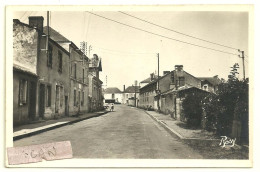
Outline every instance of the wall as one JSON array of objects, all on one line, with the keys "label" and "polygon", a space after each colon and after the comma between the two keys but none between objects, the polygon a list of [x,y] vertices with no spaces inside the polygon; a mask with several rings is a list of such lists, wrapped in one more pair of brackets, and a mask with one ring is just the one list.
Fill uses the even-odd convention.
[{"label": "wall", "polygon": [[[51,86],[51,106],[49,107],[48,108],[46,103],[45,106],[44,110],[45,110],[43,118],[48,119],[54,118],[57,116],[64,116],[65,114],[65,96],[69,96],[70,85],[69,76],[69,56],[68,52],[64,51],[58,44],[53,41],[50,40],[49,43],[53,48],[52,67],[48,67],[47,64],[47,55],[46,51],[40,51],[40,56],[38,60],[38,68],[39,82],[38,86],[39,88],[41,83],[45,85],[45,99],[46,97],[47,85]],[[56,85],[63,87],[63,91],[60,92],[60,96],[61,105],[63,105],[59,107],[58,113],[55,112],[56,94]],[[59,72],[59,65],[58,54],[59,50],[62,54],[62,72]],[[45,49],[46,42],[46,38],[44,36],[41,40],[41,49]],[[46,100],[45,103],[47,102]]]},{"label": "wall", "polygon": [[[29,74],[25,72],[19,71],[14,71],[13,74],[13,125],[16,126],[22,124],[26,124],[28,121],[33,120],[36,118],[36,108],[37,104],[36,97],[37,99],[36,91],[37,77]],[[20,105],[19,98],[20,95],[19,90],[19,83],[21,79],[27,81],[27,91],[26,100],[27,100],[26,104]],[[33,81],[34,85],[31,84]],[[31,112],[30,109],[30,108],[32,108]]]},{"label": "wall", "polygon": [[24,24],[23,24],[15,22],[13,24],[13,65],[24,70],[34,74],[37,74],[36,66],[37,66],[38,43],[38,33],[35,29],[31,28]]},{"label": "wall", "polygon": [[154,103],[155,99],[154,98],[156,95],[156,91],[155,91],[157,87],[157,82],[153,83],[145,87],[140,89],[138,106],[142,108],[146,108],[151,107],[153,109],[155,108]]}]

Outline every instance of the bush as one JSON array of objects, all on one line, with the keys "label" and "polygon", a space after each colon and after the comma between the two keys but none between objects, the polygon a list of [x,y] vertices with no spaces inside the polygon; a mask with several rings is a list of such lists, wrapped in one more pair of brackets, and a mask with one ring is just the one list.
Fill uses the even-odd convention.
[{"label": "bush", "polygon": [[216,130],[218,135],[231,136],[232,130],[233,120],[237,120],[237,121],[241,122],[241,131],[242,131],[240,136],[243,142],[248,142],[248,84],[248,79],[246,79],[241,81],[240,82],[236,76],[236,67],[235,64],[227,82],[222,82],[218,87],[218,91],[216,95],[211,95],[207,97],[203,100],[203,109],[206,114],[206,130],[213,131],[211,130]]},{"label": "bush", "polygon": [[198,92],[194,92],[187,95],[183,101],[182,105],[184,114],[187,121],[188,128],[189,127],[199,127],[201,123],[202,115],[202,101],[205,96],[204,94]]}]

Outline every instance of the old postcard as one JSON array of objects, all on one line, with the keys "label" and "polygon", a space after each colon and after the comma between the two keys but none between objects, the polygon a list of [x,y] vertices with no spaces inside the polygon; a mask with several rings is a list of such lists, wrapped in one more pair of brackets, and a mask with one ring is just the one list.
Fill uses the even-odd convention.
[{"label": "old postcard", "polygon": [[8,151],[6,155],[6,166],[11,167],[252,167],[252,121],[253,115],[252,106],[253,94],[252,90],[253,78],[253,5],[170,5],[168,6],[7,6],[6,11],[6,35],[7,61],[6,72],[7,76],[6,91],[10,96],[6,96],[6,147]]}]

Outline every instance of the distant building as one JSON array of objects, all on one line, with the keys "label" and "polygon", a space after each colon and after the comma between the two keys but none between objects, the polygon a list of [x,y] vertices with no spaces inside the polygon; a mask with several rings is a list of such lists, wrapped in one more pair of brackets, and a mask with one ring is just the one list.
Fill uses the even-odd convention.
[{"label": "distant building", "polygon": [[122,91],[121,91],[116,87],[110,87],[106,89],[105,88],[104,95],[105,100],[111,99],[115,100],[116,103],[122,103],[122,98],[123,94]]},{"label": "distant building", "polygon": [[[139,107],[147,109],[159,110],[165,113],[168,113],[175,114],[176,110],[176,106],[175,106],[177,99],[171,92],[171,91],[176,90],[178,90],[184,87],[194,87],[200,89],[201,89],[201,80],[197,78],[183,70],[183,65],[176,65],[174,70],[172,71],[165,71],[163,77],[162,75],[159,79],[159,92],[158,89],[158,79],[157,79],[153,81],[141,88],[140,89],[140,96]],[[158,103],[159,104],[159,108],[161,109],[158,109]],[[179,115],[178,118],[180,118]],[[177,113],[176,116],[178,115]]]},{"label": "distant building", "polygon": [[140,86],[130,86],[126,88],[123,92],[123,103],[127,105],[133,106],[137,106],[139,102],[139,92]]},{"label": "distant building", "polygon": [[140,86],[141,88],[153,81],[157,79],[158,79],[158,75],[156,75],[153,73],[151,73],[149,78],[147,78],[144,80],[140,82]]},{"label": "distant building", "polygon": [[216,93],[217,89],[218,91],[218,86],[221,82],[221,81],[218,77],[218,75],[211,77],[198,77],[201,81],[201,89],[206,90],[204,91],[208,91],[212,93]]}]

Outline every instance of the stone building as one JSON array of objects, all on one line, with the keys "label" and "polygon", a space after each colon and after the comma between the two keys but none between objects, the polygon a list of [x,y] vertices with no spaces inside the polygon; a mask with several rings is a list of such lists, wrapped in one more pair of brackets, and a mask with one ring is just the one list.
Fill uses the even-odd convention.
[{"label": "stone building", "polygon": [[[183,65],[176,65],[174,70],[172,71],[164,71],[163,74],[164,75],[159,78],[159,91],[158,88],[158,79],[154,80],[140,89],[140,96],[139,107],[149,109],[155,110],[159,110],[166,113],[170,112],[173,113],[174,103],[174,99],[173,97],[161,96],[168,92],[172,90],[177,90],[184,86],[195,87],[200,89],[201,87],[201,80],[200,80],[192,75],[183,70]],[[159,104],[159,109],[158,107]]]},{"label": "stone building", "polygon": [[99,58],[97,54],[95,54],[94,53],[93,58],[90,59],[89,68],[89,73],[88,77],[89,81],[89,107],[90,111],[97,111],[103,109],[103,98],[104,100],[102,93],[102,86],[103,82],[99,79],[99,72],[103,71],[102,70],[102,61],[100,57]]},{"label": "stone building", "polygon": [[[67,95],[65,96],[66,112],[65,114],[68,116],[81,114],[89,111],[89,104],[88,99],[89,89],[88,84],[89,64],[89,60],[87,56],[71,41],[55,30],[49,26],[49,30],[50,38],[54,40],[58,45],[62,47],[67,51],[69,56],[69,60],[65,62],[68,64],[66,65],[68,72],[66,77],[64,76],[68,84],[68,97]],[[44,32],[47,33],[47,27],[44,27]]]},{"label": "stone building", "polygon": [[69,93],[70,87],[68,78],[69,76],[69,64],[70,56],[69,52],[56,42],[52,37],[48,36],[48,32],[43,31],[43,17],[34,16],[29,18],[29,25],[33,27],[37,27],[41,34],[39,38],[40,47],[39,50],[39,57],[37,66],[39,79],[38,85],[39,107],[38,106],[39,112],[39,118],[44,119],[48,119],[59,118],[57,117],[68,115],[69,111],[68,105]]},{"label": "stone building", "polygon": [[22,23],[19,20],[15,19],[13,21],[13,126],[17,125],[24,124],[37,119],[38,115],[37,107],[38,103],[37,90],[38,74],[37,69],[37,65],[39,53],[39,44],[38,40],[40,35],[38,30],[26,24]]},{"label": "stone building", "polygon": [[204,91],[208,91],[212,93],[216,93],[217,89],[218,91],[218,86],[221,82],[221,81],[218,77],[218,75],[211,77],[198,77],[201,81],[201,89],[206,90]]}]

